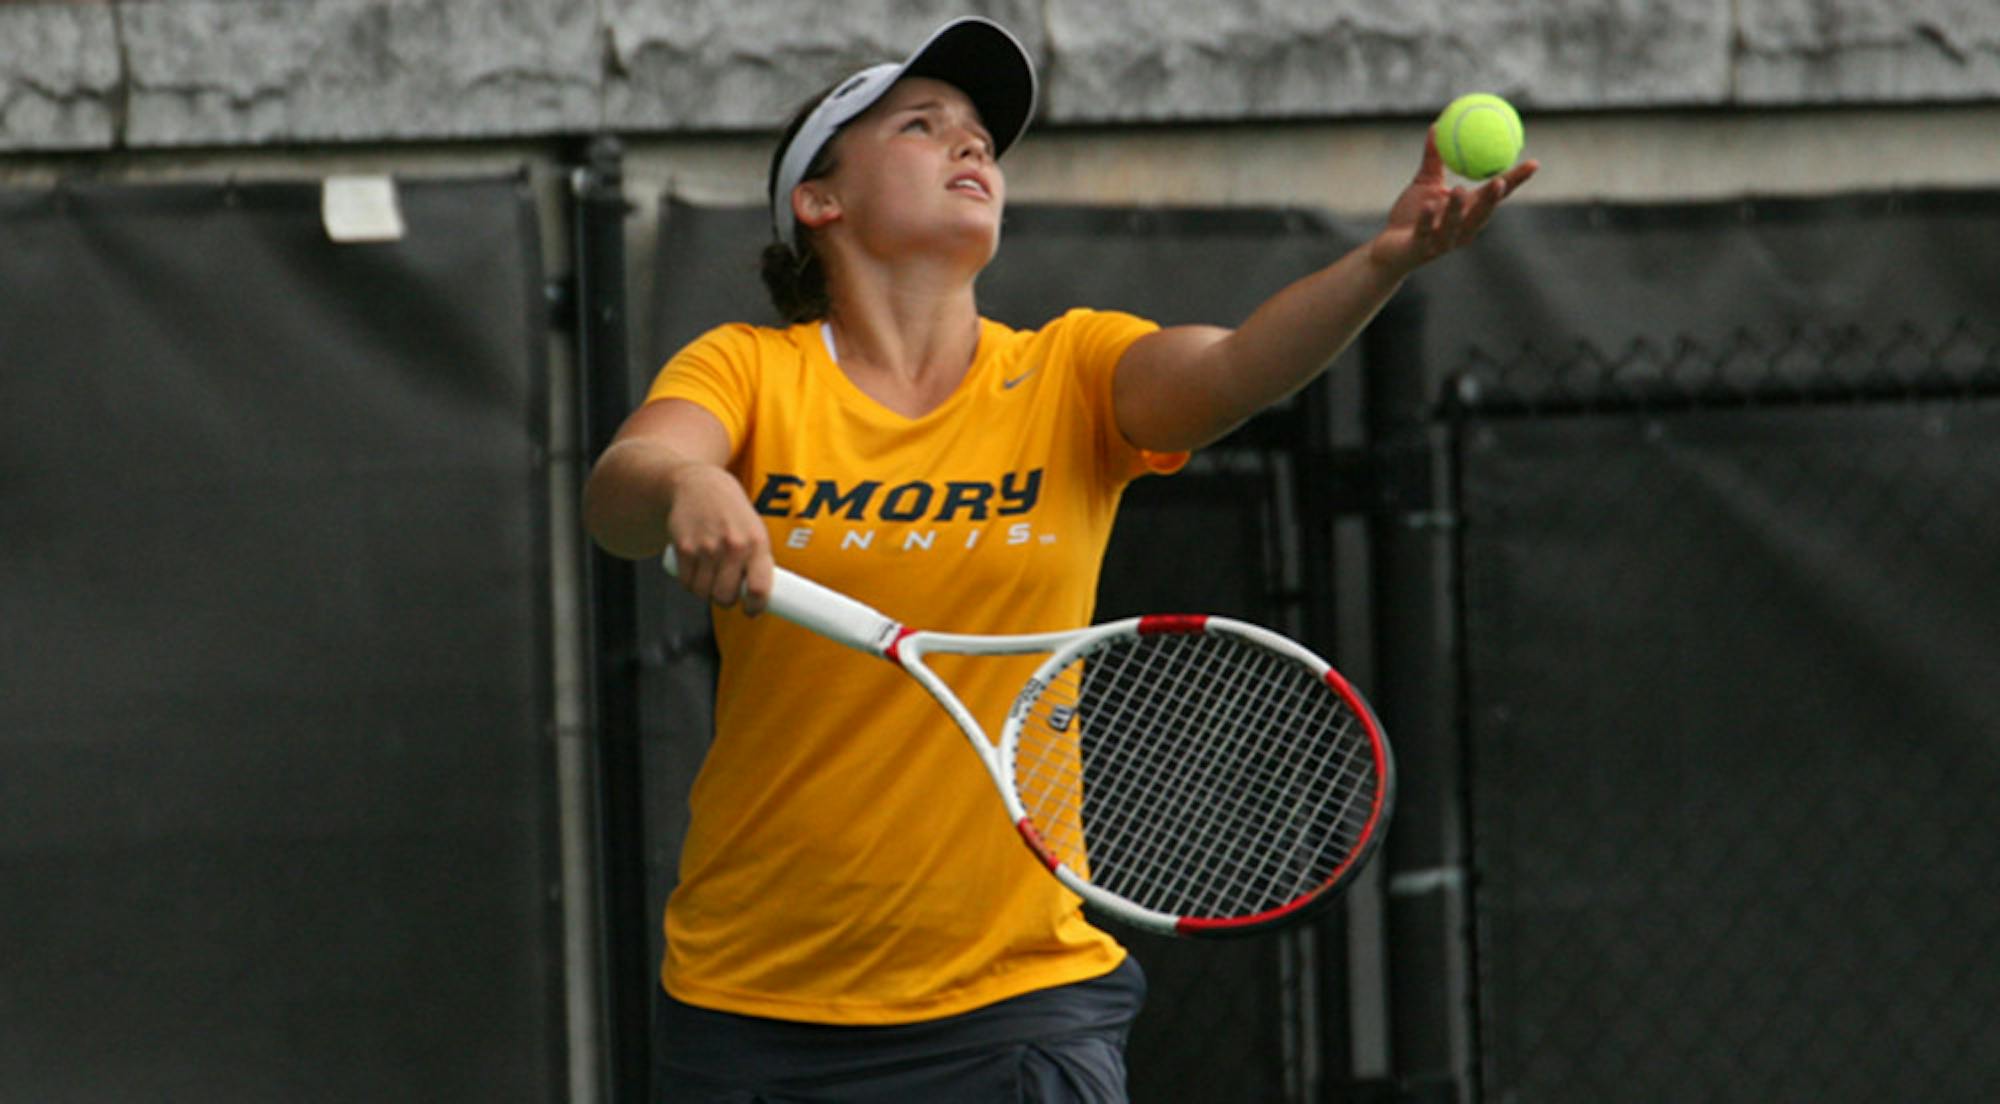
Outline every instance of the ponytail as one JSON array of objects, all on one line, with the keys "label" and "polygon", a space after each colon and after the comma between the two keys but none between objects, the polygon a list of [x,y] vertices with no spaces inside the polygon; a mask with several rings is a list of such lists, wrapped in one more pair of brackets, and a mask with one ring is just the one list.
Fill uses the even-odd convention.
[{"label": "ponytail", "polygon": [[824,268],[809,242],[805,244],[802,253],[781,241],[766,245],[761,257],[761,276],[772,303],[782,318],[789,323],[811,322],[825,318],[830,308]]},{"label": "ponytail", "polygon": [[[763,249],[760,260],[760,273],[771,302],[781,317],[790,324],[823,320],[831,309],[824,264],[814,248],[810,232],[801,227],[796,232],[797,242],[773,241]],[[831,85],[803,104],[786,123],[771,162],[767,192],[774,189],[782,153],[816,106],[834,90]],[[813,159],[802,179],[819,179],[836,169],[831,139]],[[790,203],[792,197],[771,195],[771,203]]]}]

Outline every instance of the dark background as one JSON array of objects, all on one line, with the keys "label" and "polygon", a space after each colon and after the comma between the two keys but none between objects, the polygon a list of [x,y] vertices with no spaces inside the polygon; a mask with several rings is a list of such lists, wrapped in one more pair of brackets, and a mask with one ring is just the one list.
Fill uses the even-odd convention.
[{"label": "dark background", "polygon": [[71,186],[0,197],[0,712],[0,1097],[33,1101],[551,1099],[564,1082],[551,743],[543,321],[539,249],[524,180],[410,183],[401,192],[410,234],[400,243],[333,245],[320,225],[317,184]]},{"label": "dark background", "polygon": [[[2000,971],[1993,793],[2000,760],[1991,672],[2000,668],[1995,395],[2000,392],[2000,197],[1934,193],[1653,207],[1513,206],[1473,249],[1420,274],[1333,376],[1204,453],[1182,475],[1135,484],[1113,540],[1099,614],[1166,608],[1227,612],[1302,635],[1358,677],[1396,744],[1404,789],[1375,885],[1301,934],[1207,946],[1131,937],[1155,987],[1132,1048],[1136,1099],[1979,1100],[2000,1090],[1988,1029]],[[405,182],[403,242],[339,247],[324,240],[316,184],[65,185],[0,194],[0,945],[0,1092],[32,1100],[552,1099],[566,1092],[550,651],[607,624],[550,617],[546,272],[523,179]],[[1313,212],[1022,208],[982,289],[989,314],[1032,326],[1075,304],[1225,324],[1373,229]],[[644,815],[632,838],[643,883],[624,934],[653,941],[707,724],[706,625],[653,570],[635,571],[634,644],[597,654],[638,705],[605,745],[637,741]],[[667,203],[652,333],[618,382],[628,405],[670,350],[709,324],[762,311],[754,270],[762,214]]]}]

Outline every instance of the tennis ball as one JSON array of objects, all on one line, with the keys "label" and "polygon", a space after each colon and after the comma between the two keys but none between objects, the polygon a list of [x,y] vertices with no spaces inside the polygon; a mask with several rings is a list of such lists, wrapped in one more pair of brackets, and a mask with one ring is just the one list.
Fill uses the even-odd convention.
[{"label": "tennis ball", "polygon": [[1483,180],[1511,167],[1520,156],[1524,143],[1524,129],[1518,113],[1505,99],[1489,93],[1472,93],[1453,100],[1436,120],[1436,140],[1442,159],[1451,170],[1468,179]]}]

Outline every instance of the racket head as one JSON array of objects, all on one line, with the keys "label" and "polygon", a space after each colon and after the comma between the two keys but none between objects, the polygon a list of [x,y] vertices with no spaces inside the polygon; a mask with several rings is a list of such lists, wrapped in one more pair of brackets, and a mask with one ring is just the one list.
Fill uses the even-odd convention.
[{"label": "racket head", "polygon": [[1025,686],[1008,715],[998,746],[1018,830],[1050,870],[1100,914],[1144,930],[1193,937],[1248,935],[1297,922],[1339,896],[1381,844],[1394,803],[1393,754],[1379,723],[1361,695],[1324,660],[1297,643],[1266,629],[1222,617],[1158,616],[1111,622],[1076,637],[1051,654]]}]

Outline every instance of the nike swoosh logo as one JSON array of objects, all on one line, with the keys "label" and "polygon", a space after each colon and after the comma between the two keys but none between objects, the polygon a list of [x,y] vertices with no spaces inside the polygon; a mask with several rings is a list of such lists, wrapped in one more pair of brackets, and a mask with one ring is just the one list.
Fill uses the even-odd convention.
[{"label": "nike swoosh logo", "polygon": [[1002,382],[1003,389],[1012,389],[1033,375],[1038,371],[1039,366],[1026,371],[1010,379],[1004,379]]}]

